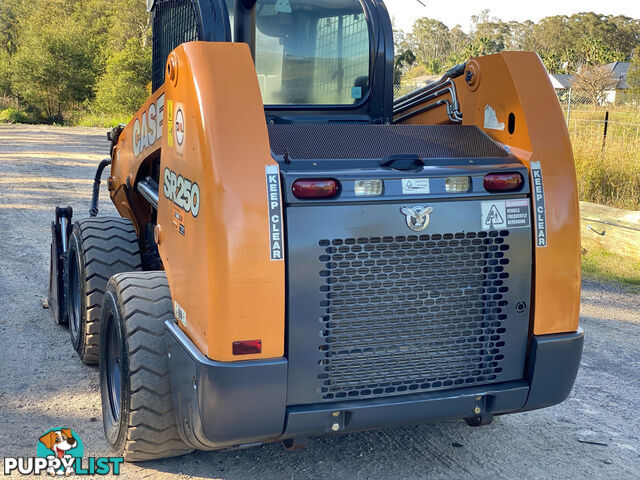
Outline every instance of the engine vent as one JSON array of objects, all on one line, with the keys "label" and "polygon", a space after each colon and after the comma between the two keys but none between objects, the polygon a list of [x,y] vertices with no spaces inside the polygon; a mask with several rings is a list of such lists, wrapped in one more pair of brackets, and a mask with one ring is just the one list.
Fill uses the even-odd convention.
[{"label": "engine vent", "polygon": [[320,368],[318,393],[324,401],[415,393],[500,382],[506,344],[506,295],[509,290],[508,253],[510,249],[508,231],[491,231],[391,237],[324,239],[318,243],[323,250],[319,275],[323,278],[321,307],[323,312]]}]

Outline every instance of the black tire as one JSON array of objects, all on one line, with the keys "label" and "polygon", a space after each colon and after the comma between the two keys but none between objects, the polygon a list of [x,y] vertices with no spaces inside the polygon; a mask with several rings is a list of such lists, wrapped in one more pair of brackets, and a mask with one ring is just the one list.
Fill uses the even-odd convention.
[{"label": "black tire", "polygon": [[193,450],[185,444],[178,433],[170,386],[167,347],[164,335],[165,320],[174,318],[171,296],[164,271],[116,274],[109,282],[103,303],[100,334],[100,382],[104,430],[108,441],[118,454],[128,461],[143,461],[177,456],[189,453]]},{"label": "black tire", "polygon": [[85,365],[94,365],[98,363],[99,345],[99,325],[103,298],[107,283],[114,274],[141,270],[141,260],[139,246],[134,227],[128,219],[116,217],[99,217],[80,220],[74,224],[69,241],[69,251],[65,267],[66,308],[72,345]]},{"label": "black tire", "polygon": [[58,271],[59,260],[55,243],[52,240],[51,247],[48,301],[53,317],[55,325],[67,326],[68,322],[68,317],[66,314],[63,294],[64,290],[62,278],[62,272]]}]

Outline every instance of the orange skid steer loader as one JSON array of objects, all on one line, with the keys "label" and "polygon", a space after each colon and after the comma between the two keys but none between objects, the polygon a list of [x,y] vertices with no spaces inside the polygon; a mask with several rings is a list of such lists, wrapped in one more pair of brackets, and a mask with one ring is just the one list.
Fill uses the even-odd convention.
[{"label": "orange skid steer loader", "polygon": [[[570,394],[582,355],[583,334],[579,327],[580,262],[578,206],[572,150],[562,113],[542,63],[534,53],[510,52],[474,59],[447,72],[440,81],[393,101],[393,31],[382,0],[149,0],[153,26],[153,94],[129,123],[110,132],[111,157],[98,168],[90,217],[73,222],[71,209],[57,209],[53,225],[50,301],[56,323],[68,323],[72,344],[84,363],[99,365],[105,434],[117,452],[134,461],[179,455],[195,449],[216,450],[283,441],[288,448],[302,447],[309,436],[464,418],[471,426],[487,425],[494,416],[556,405]],[[108,191],[120,218],[96,216],[101,171],[109,165]]]}]

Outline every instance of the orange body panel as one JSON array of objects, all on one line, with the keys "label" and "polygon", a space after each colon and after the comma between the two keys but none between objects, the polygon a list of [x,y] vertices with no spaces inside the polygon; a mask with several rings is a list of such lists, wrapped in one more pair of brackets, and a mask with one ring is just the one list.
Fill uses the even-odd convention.
[{"label": "orange body panel", "polygon": [[[468,65],[474,72],[474,82],[470,87],[463,76],[455,79],[464,124],[477,126],[496,141],[504,145],[529,169],[531,162],[541,162],[546,201],[547,247],[534,248],[534,309],[533,334],[539,335],[574,331],[578,328],[580,297],[580,231],[578,197],[573,155],[569,136],[563,114],[543,64],[535,53],[521,52],[506,52],[472,60]],[[447,123],[446,111],[442,107],[411,118],[407,123]],[[488,105],[494,110],[499,124],[503,124],[503,129],[485,128],[485,109]],[[515,129],[511,135],[508,130],[508,119],[511,112],[515,117]]]},{"label": "orange body panel", "polygon": [[[142,157],[151,158],[155,148],[161,148],[158,223],[157,235],[160,255],[166,271],[181,327],[201,351],[212,360],[233,361],[283,357],[284,352],[285,292],[284,261],[271,261],[266,166],[277,166],[271,156],[261,94],[250,52],[246,44],[194,42],[180,45],[169,57],[166,83],[147,103],[123,132],[112,170],[113,181],[117,186],[126,181],[126,173],[138,171]],[[164,108],[161,140],[137,157],[132,149],[133,123],[162,95]],[[262,354],[235,356],[231,353],[233,341],[262,340]],[[123,206],[118,211],[128,217]]]},{"label": "orange body panel", "polygon": [[[137,173],[144,162],[159,155],[162,142],[162,134],[165,121],[163,111],[158,111],[158,100],[163,98],[164,86],[159,89],[148,99],[121,134],[117,145],[112,154],[113,158],[109,183],[110,196],[118,212],[124,217],[131,219],[138,234],[140,227],[139,221],[150,219],[152,213],[150,208],[133,188]],[[134,214],[138,212],[138,221]],[[152,117],[148,118],[151,110]],[[137,212],[132,211],[137,208]]]}]

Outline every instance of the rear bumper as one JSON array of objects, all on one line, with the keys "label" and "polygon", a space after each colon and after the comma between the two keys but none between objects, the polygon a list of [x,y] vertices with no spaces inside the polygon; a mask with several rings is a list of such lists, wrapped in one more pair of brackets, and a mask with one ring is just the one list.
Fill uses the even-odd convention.
[{"label": "rear bumper", "polygon": [[167,321],[166,326],[172,393],[180,434],[187,443],[197,449],[221,449],[333,432],[332,425],[337,424],[338,432],[348,432],[406,424],[416,424],[458,419],[481,420],[496,415],[537,409],[560,403],[569,395],[576,377],[581,357],[584,336],[582,330],[571,333],[532,337],[524,380],[444,391],[362,400],[286,406],[288,359],[228,363],[211,361],[200,352],[174,322]]}]

